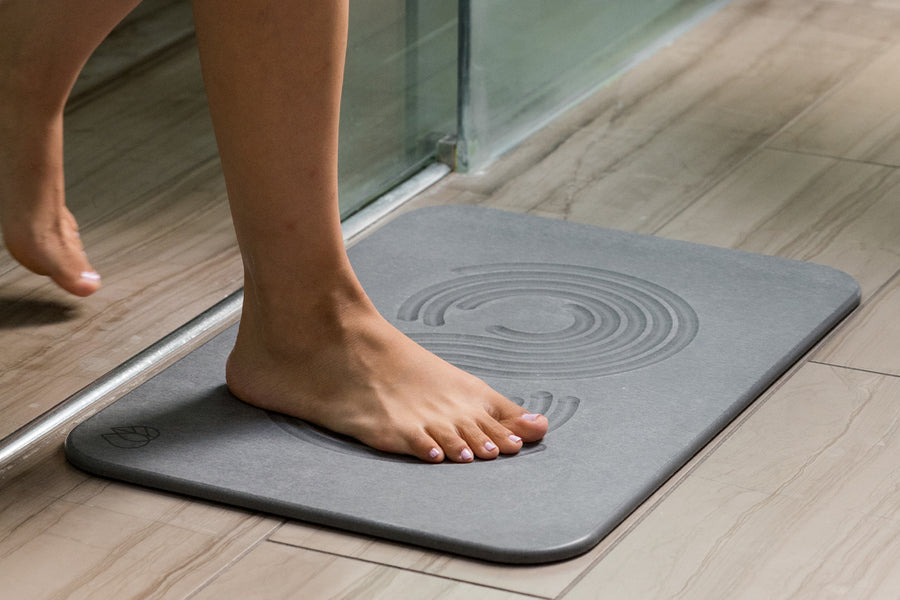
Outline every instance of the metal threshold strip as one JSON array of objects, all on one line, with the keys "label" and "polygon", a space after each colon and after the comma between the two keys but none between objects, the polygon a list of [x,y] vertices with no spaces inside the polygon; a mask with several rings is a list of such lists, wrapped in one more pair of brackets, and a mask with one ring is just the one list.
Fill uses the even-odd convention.
[{"label": "metal threshold strip", "polygon": [[[0,441],[0,475],[17,458],[23,456],[30,448],[52,433],[63,428],[66,424],[142,374],[155,367],[192,342],[239,313],[244,291],[238,290],[184,325],[126,361],[45,413],[17,430]],[[451,170],[448,166],[440,163],[433,163],[357,212],[342,223],[343,239],[348,242],[387,215],[447,175]]]}]

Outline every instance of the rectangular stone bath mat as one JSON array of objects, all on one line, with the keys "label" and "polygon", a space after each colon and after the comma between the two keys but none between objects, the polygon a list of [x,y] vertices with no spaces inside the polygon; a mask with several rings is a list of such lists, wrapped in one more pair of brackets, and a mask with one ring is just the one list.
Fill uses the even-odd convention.
[{"label": "rectangular stone bath mat", "polygon": [[532,564],[568,558],[591,549],[859,303],[859,287],[849,275],[823,266],[475,207],[438,207],[402,215],[350,249],[351,260],[366,290],[383,314],[408,335],[447,360],[483,378],[499,392],[550,420],[550,432],[542,442],[523,449],[518,456],[465,464],[432,465],[381,453],[296,420],[254,409],[231,396],[224,384],[224,363],[237,330],[228,330],[74,429],[65,444],[70,461],[87,471],[126,481],[487,560]]}]

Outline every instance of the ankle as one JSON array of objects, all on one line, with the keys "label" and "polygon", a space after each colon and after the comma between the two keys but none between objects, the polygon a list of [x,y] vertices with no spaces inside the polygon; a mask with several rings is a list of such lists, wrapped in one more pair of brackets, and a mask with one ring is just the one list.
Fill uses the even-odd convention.
[{"label": "ankle", "polygon": [[362,321],[380,316],[352,272],[348,275],[340,275],[330,278],[317,280],[315,285],[303,286],[289,280],[268,286],[250,285],[245,286],[241,327],[243,333],[251,335],[265,346],[273,349],[287,344],[295,351],[298,344],[306,340],[345,339]]}]

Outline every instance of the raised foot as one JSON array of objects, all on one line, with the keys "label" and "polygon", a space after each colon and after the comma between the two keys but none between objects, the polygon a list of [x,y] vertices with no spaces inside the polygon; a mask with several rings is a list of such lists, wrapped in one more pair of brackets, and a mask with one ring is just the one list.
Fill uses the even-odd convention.
[{"label": "raised foot", "polygon": [[281,331],[282,342],[266,344],[245,311],[236,345],[228,361],[226,374],[229,387],[236,396],[253,405],[294,416],[342,434],[349,435],[378,450],[415,456],[426,462],[470,462],[475,458],[488,459],[520,451],[523,443],[541,440],[549,424],[544,416],[530,414],[489,387],[485,383],[438,358],[402,334],[370,308],[352,317],[353,310],[343,312],[341,326],[314,323],[307,327]]},{"label": "raised foot", "polygon": [[0,213],[4,243],[13,257],[26,268],[40,275],[48,276],[62,288],[78,296],[88,296],[100,288],[100,278],[91,266],[83,250],[76,221],[65,205],[62,154],[62,117],[31,116],[32,124],[20,114],[17,119],[7,118],[0,114]]},{"label": "raised foot", "polygon": [[60,215],[53,215],[47,221],[35,219],[22,222],[7,218],[3,219],[3,235],[6,246],[12,256],[21,264],[36,274],[48,276],[63,289],[77,296],[89,296],[100,288],[100,276],[93,270],[83,251],[74,218],[64,206]]}]

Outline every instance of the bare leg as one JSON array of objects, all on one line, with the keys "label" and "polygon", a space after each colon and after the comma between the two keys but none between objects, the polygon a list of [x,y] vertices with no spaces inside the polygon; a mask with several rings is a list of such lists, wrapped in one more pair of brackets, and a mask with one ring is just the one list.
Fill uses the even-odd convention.
[{"label": "bare leg", "polygon": [[65,205],[63,167],[63,108],[77,76],[90,54],[115,25],[138,4],[140,0],[0,0],[0,125],[0,222],[6,247],[20,263],[36,273],[49,276],[65,290],[85,297],[100,288],[99,277],[91,267],[82,249],[75,220]]},{"label": "bare leg", "polygon": [[338,121],[347,25],[347,0],[195,0],[194,10],[203,71],[245,272],[245,300],[237,342],[227,364],[227,382],[234,393],[249,403],[302,418],[357,439],[376,448],[438,462],[445,458],[460,462],[518,452],[523,441],[539,440],[548,428],[544,416],[530,415],[476,378],[462,372],[412,342],[379,315],[360,286],[347,259],[340,230],[337,190]]}]

